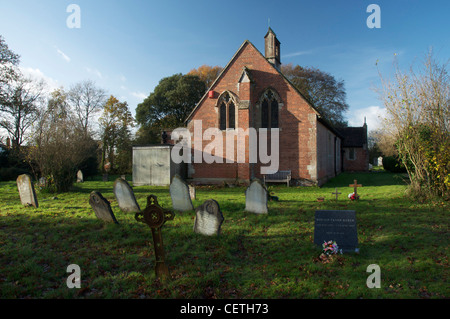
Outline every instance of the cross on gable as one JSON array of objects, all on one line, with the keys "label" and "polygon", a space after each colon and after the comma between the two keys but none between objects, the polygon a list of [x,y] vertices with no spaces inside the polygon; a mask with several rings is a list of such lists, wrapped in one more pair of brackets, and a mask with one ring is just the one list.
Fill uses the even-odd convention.
[{"label": "cross on gable", "polygon": [[173,220],[175,215],[172,211],[166,210],[159,206],[156,195],[151,195],[147,197],[147,207],[141,212],[135,213],[135,219],[139,222],[145,223],[151,228],[154,246],[156,262],[155,268],[155,272],[157,277],[162,279],[167,278],[170,276],[168,267],[165,263],[164,256],[164,250],[161,229],[165,222],[169,220]]},{"label": "cross on gable", "polygon": [[362,187],[364,185],[358,184],[357,185],[357,180],[354,180],[354,184],[350,184],[349,187],[353,187],[354,189],[354,194],[357,195],[357,189],[358,187]]}]

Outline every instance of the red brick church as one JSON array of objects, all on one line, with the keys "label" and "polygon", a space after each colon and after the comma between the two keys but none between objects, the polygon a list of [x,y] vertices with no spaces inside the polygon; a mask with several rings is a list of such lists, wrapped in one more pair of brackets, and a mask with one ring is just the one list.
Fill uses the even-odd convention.
[{"label": "red brick church", "polygon": [[[225,133],[240,128],[244,129],[255,128],[279,129],[279,171],[290,171],[292,179],[297,185],[310,184],[321,185],[344,170],[361,171],[368,170],[367,139],[367,125],[360,128],[337,130],[321,117],[321,115],[286,78],[280,71],[280,42],[270,27],[265,37],[265,55],[259,52],[253,44],[246,39],[188,117],[186,123],[189,130],[193,135],[195,121],[202,120],[202,130],[213,127]],[[248,181],[256,177],[263,179],[260,168],[265,164],[249,162],[249,136],[245,140],[245,162],[221,163],[189,163],[187,178],[195,182],[212,183],[227,181]],[[203,141],[202,149],[210,142]],[[193,152],[198,145],[192,142]]]}]

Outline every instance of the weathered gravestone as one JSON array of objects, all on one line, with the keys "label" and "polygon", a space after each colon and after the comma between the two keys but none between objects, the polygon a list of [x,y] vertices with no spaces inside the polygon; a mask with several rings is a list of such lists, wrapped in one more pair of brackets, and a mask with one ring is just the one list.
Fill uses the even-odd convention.
[{"label": "weathered gravestone", "polygon": [[46,187],[47,185],[47,179],[44,177],[40,177],[38,182],[38,186],[41,187]]},{"label": "weathered gravestone", "polygon": [[195,200],[196,198],[196,189],[194,185],[189,184],[188,186],[189,188],[189,192],[191,200]]},{"label": "weathered gravestone", "polygon": [[135,213],[135,219],[139,222],[145,223],[151,228],[152,232],[156,262],[155,265],[155,272],[157,277],[161,279],[170,279],[169,269],[165,263],[165,255],[162,236],[161,229],[167,220],[173,220],[175,215],[172,211],[166,210],[159,206],[156,195],[151,195],[147,197],[147,207],[141,212]]},{"label": "weathered gravestone", "polygon": [[202,205],[196,208],[196,215],[194,223],[194,232],[197,233],[209,236],[215,235],[219,235],[221,226],[224,220],[224,218],[218,203],[214,199],[210,199],[205,201]]},{"label": "weathered gravestone", "polygon": [[356,215],[355,211],[347,210],[317,210],[315,214],[314,243],[320,246],[325,242],[331,241],[335,241],[340,249],[344,252],[359,252],[358,243],[357,230]]},{"label": "weathered gravestone", "polygon": [[135,213],[140,211],[140,208],[137,202],[133,191],[130,185],[122,178],[118,178],[114,183],[113,190],[114,193],[119,206],[122,211],[125,212]]},{"label": "weathered gravestone", "polygon": [[245,211],[254,213],[259,214],[268,214],[268,208],[267,204],[268,200],[268,194],[267,190],[261,182],[257,178],[251,182],[250,186],[246,189],[246,202]]},{"label": "weathered gravestone", "polygon": [[174,210],[182,211],[188,211],[194,209],[191,199],[189,191],[189,186],[180,176],[176,174],[172,179],[170,186],[170,194],[172,201],[172,206]]},{"label": "weathered gravestone", "polygon": [[16,180],[22,205],[27,206],[33,206],[38,209],[38,202],[34,187],[30,175],[26,174],[22,175],[18,176],[17,180]]},{"label": "weathered gravestone", "polygon": [[117,224],[118,224],[118,222],[115,217],[112,211],[109,201],[103,197],[101,193],[96,191],[92,191],[90,195],[89,203],[93,209],[97,218],[105,222],[113,222]]},{"label": "weathered gravestone", "polygon": [[84,179],[83,174],[81,170],[78,170],[77,175],[77,183],[83,183],[84,181]]}]

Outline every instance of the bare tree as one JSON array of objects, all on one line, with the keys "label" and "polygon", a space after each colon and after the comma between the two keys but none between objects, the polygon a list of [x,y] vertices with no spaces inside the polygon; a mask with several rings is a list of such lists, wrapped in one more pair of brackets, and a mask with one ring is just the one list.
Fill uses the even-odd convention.
[{"label": "bare tree", "polygon": [[76,84],[69,90],[67,98],[68,102],[74,110],[75,115],[84,131],[87,135],[89,129],[90,121],[91,117],[97,113],[101,110],[106,100],[106,92],[102,89],[97,87],[94,81],[86,80]]},{"label": "bare tree", "polygon": [[37,116],[37,112],[42,101],[45,84],[43,81],[36,81],[29,78],[26,78],[20,75],[14,80],[7,83],[3,88],[3,93],[0,99],[0,112],[1,118],[0,123],[0,127],[6,130],[12,142],[12,146],[16,149],[24,143],[28,131],[33,124]]},{"label": "bare tree", "polygon": [[76,117],[70,110],[66,101],[66,96],[63,90],[57,90],[52,93],[47,105],[46,109],[40,112],[35,124],[33,146],[29,148],[28,160],[36,163],[42,176],[48,177],[48,182],[56,191],[61,192],[68,191],[73,183],[76,172],[83,161],[96,152],[97,145],[88,135],[84,134],[84,128],[79,125]]},{"label": "bare tree", "polygon": [[412,66],[408,72],[403,72],[395,63],[395,73],[392,80],[386,79],[381,76],[382,86],[379,93],[387,111],[387,115],[384,124],[384,129],[394,137],[396,148],[403,163],[406,167],[412,183],[412,189],[421,194],[430,193],[450,196],[450,77],[448,73],[448,63],[439,63],[430,50],[421,67],[416,70]]}]

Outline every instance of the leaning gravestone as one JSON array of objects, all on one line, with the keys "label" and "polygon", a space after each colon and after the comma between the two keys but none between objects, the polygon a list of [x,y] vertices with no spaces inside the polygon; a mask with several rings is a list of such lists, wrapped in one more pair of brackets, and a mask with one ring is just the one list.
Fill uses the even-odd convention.
[{"label": "leaning gravestone", "polygon": [[133,191],[129,184],[123,178],[118,178],[114,183],[113,190],[119,206],[122,211],[125,212],[135,213],[140,211],[140,208],[137,202]]},{"label": "leaning gravestone", "polygon": [[38,209],[38,202],[34,187],[31,179],[30,175],[26,174],[25,174],[18,176],[17,180],[16,180],[22,205],[27,206],[33,206]]},{"label": "leaning gravestone", "polygon": [[93,209],[97,218],[105,222],[113,222],[117,224],[118,224],[118,222],[115,217],[112,211],[110,204],[108,200],[104,198],[100,192],[93,191],[90,195],[89,203]]},{"label": "leaning gravestone", "polygon": [[259,180],[256,179],[251,182],[250,186],[246,189],[246,202],[245,211],[254,213],[259,214],[268,214],[268,208],[267,204],[268,200],[268,194],[267,190]]},{"label": "leaning gravestone", "polygon": [[196,208],[196,216],[194,224],[194,232],[208,236],[219,235],[221,226],[224,220],[224,218],[217,201],[211,199],[206,201],[200,206]]},{"label": "leaning gravestone", "polygon": [[170,186],[170,194],[172,201],[172,206],[174,210],[182,211],[188,211],[194,209],[191,199],[189,191],[189,186],[179,175],[175,174],[172,179]]},{"label": "leaning gravestone", "polygon": [[83,174],[81,170],[78,170],[77,175],[77,183],[83,183],[84,181],[84,179]]},{"label": "leaning gravestone", "polygon": [[325,242],[331,241],[335,241],[339,248],[344,252],[359,252],[357,232],[356,215],[355,211],[349,210],[317,210],[315,214],[314,243],[320,246]]}]

